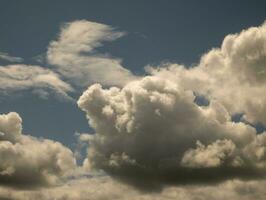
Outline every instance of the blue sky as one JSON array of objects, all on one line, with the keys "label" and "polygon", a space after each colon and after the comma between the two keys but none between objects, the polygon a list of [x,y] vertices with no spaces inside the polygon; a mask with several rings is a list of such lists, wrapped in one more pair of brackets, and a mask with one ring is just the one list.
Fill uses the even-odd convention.
[{"label": "blue sky", "polygon": [[[129,69],[136,74],[144,74],[143,67],[149,64],[157,65],[166,61],[184,64],[188,66],[198,62],[201,55],[214,47],[219,47],[225,35],[237,32],[249,27],[262,24],[265,19],[266,2],[262,0],[250,1],[243,0],[227,1],[195,1],[190,0],[186,1],[124,1],[103,1],[99,0],[81,1],[36,1],[32,0],[24,1],[2,0],[0,8],[0,52],[4,52],[24,59],[24,64],[35,64],[50,68],[49,63],[39,63],[34,59],[38,56],[44,55],[50,42],[56,39],[63,23],[83,19],[109,25],[127,33],[127,35],[115,41],[106,43],[96,50],[101,53],[107,53],[114,57],[121,58],[123,66]],[[1,97],[0,106],[0,112],[5,113],[12,111],[18,112],[23,118],[24,132],[37,136],[59,140],[68,146],[72,146],[75,141],[74,132],[91,132],[83,112],[78,109],[76,104],[58,100],[53,97],[42,99],[32,93],[18,90],[15,95],[9,95]],[[0,60],[1,65],[11,64],[4,60]],[[80,96],[81,90],[74,97]]]}]

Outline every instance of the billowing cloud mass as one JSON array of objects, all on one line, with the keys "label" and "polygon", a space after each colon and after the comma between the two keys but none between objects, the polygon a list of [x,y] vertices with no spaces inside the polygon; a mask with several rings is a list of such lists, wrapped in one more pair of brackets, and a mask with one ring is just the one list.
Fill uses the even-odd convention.
[{"label": "billowing cloud mass", "polygon": [[0,115],[0,186],[8,186],[22,188],[24,187],[29,188],[48,185],[53,185],[59,183],[61,179],[69,173],[75,168],[75,160],[71,151],[60,143],[45,139],[40,139],[32,137],[31,136],[22,134],[22,120],[17,113],[12,112],[12,113]]},{"label": "billowing cloud mass", "polygon": [[[167,64],[159,69],[150,66],[145,69],[151,74],[140,80],[133,81],[120,88],[113,87],[108,89],[103,89],[101,85],[97,84],[91,86],[83,93],[78,102],[79,107],[86,112],[90,126],[94,128],[96,133],[90,140],[90,147],[88,157],[85,163],[86,167],[101,169],[112,175],[141,187],[140,182],[145,186],[154,183],[164,184],[179,183],[187,183],[219,181],[234,178],[260,178],[266,176],[266,131],[258,135],[255,129],[250,124],[261,122],[265,124],[266,102],[265,95],[266,59],[266,23],[260,27],[244,30],[240,34],[230,35],[225,38],[221,48],[213,49],[202,57],[199,65],[189,69],[183,66],[175,64]],[[210,103],[206,106],[200,106],[195,100],[199,94],[205,97]],[[232,121],[232,115],[242,113],[244,118],[239,122]]]},{"label": "billowing cloud mass", "polygon": [[67,93],[73,91],[72,86],[65,82],[60,79],[59,75],[48,69],[37,66],[25,65],[19,64],[17,65],[0,66],[0,92],[2,95],[7,94],[11,94],[17,91],[26,90],[30,90],[35,93],[39,95],[40,97],[45,98],[51,93],[53,93],[59,97],[65,99],[71,99]]},{"label": "billowing cloud mass", "polygon": [[124,35],[125,33],[118,31],[110,26],[84,20],[80,20],[65,24],[62,28],[57,40],[50,43],[47,53],[47,60],[51,65],[55,66],[55,70],[76,86],[81,87],[86,87],[92,83],[98,82],[105,85],[122,85],[136,78],[132,73],[121,65],[121,59],[113,58],[107,55],[103,55],[96,52],[96,48],[102,46],[104,42],[116,40]]}]

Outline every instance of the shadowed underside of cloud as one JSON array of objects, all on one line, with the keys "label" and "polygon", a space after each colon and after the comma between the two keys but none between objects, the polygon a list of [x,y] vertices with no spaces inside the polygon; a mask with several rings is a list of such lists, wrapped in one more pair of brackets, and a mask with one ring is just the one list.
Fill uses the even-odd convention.
[{"label": "shadowed underside of cloud", "polygon": [[[256,130],[249,124],[260,122],[265,124],[266,102],[265,96],[266,64],[265,60],[266,54],[266,23],[260,27],[247,29],[239,34],[226,36],[221,48],[214,49],[203,56],[198,66],[189,69],[176,64],[168,64],[157,69],[150,66],[146,68],[150,75],[140,80],[133,81],[120,88],[113,87],[105,90],[98,84],[90,86],[83,94],[78,101],[79,107],[86,112],[90,126],[94,128],[96,133],[89,141],[90,147],[85,166],[91,169],[102,169],[115,177],[133,184],[141,188],[155,183],[160,185],[175,183],[179,184],[186,183],[206,183],[234,178],[265,178],[266,172],[266,131],[257,136]],[[206,106],[200,106],[195,102],[196,94],[200,94],[207,98],[210,104]],[[237,113],[244,113],[245,120],[236,123],[231,120],[231,116]]]}]

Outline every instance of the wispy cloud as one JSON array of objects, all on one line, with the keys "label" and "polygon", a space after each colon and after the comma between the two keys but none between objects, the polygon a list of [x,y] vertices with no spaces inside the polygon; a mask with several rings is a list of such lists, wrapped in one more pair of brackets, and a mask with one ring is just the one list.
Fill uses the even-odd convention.
[{"label": "wispy cloud", "polygon": [[24,59],[20,57],[17,57],[9,55],[8,53],[0,52],[0,60],[4,60],[10,62],[16,63],[20,63],[24,61]]},{"label": "wispy cloud", "polygon": [[106,85],[122,85],[137,78],[128,70],[121,65],[121,60],[119,59],[97,53],[97,48],[103,45],[104,42],[113,41],[125,35],[125,33],[117,30],[110,26],[85,20],[81,20],[65,24],[61,29],[61,31],[57,40],[51,42],[48,48],[47,55],[47,61],[54,66],[54,70],[61,74],[63,76],[71,83],[78,87],[84,88],[93,83],[97,82]]},{"label": "wispy cloud", "polygon": [[24,65],[20,64],[15,65],[0,66],[0,94],[13,94],[18,91],[30,90],[41,97],[44,98],[48,97],[51,93],[62,99],[66,99],[71,100],[72,98],[67,93],[73,91],[72,86],[60,79],[58,74],[48,69],[43,68],[39,66]]}]

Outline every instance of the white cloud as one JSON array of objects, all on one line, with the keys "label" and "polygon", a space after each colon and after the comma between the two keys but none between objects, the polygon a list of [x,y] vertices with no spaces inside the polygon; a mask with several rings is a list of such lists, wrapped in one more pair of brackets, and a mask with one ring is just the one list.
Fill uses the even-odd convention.
[{"label": "white cloud", "polygon": [[132,73],[121,65],[121,60],[119,59],[97,53],[95,48],[102,46],[104,42],[116,40],[124,35],[125,33],[118,31],[110,26],[84,20],[80,20],[65,24],[62,28],[57,40],[50,43],[47,53],[47,61],[54,66],[54,69],[63,76],[71,83],[78,87],[87,87],[89,84],[97,82],[106,85],[122,85],[136,78]]},{"label": "white cloud", "polygon": [[23,62],[24,59],[20,57],[15,57],[8,54],[9,53],[0,52],[0,60],[4,60],[9,62],[18,63]]}]

